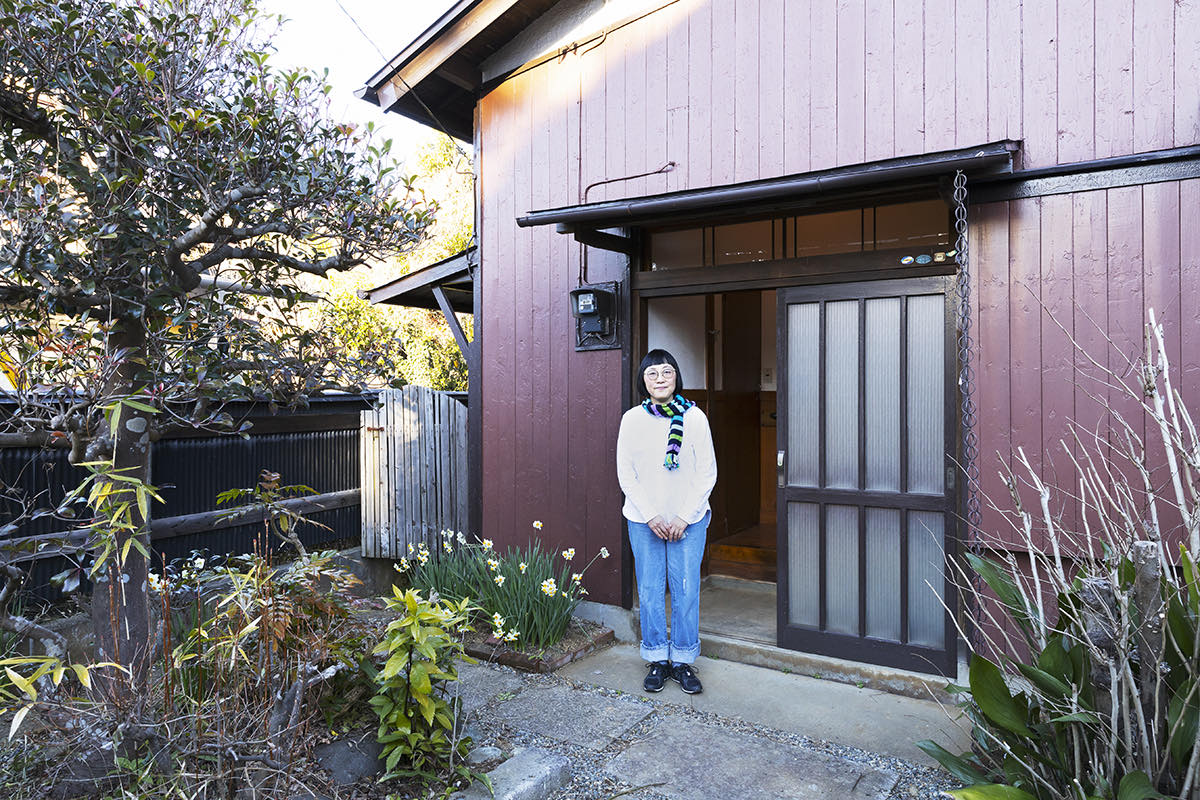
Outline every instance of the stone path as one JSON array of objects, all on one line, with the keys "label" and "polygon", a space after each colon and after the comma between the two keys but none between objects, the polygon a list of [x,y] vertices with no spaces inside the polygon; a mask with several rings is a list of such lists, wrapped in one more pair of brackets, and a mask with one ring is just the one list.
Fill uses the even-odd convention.
[{"label": "stone path", "polygon": [[[816,800],[820,799],[881,800],[898,796],[926,796],[898,784],[898,776],[887,764],[841,757],[835,746],[823,748],[799,737],[765,732],[742,720],[706,714],[667,701],[680,698],[624,693],[594,686],[573,686],[558,676],[520,675],[500,666],[472,665],[460,669],[463,692],[477,713],[470,727],[481,744],[510,744],[517,752],[512,768],[521,773],[528,791],[497,785],[497,795],[518,800],[577,797],[602,800],[620,793],[627,798],[668,798],[672,800],[728,800],[732,798],[768,798],[772,800]],[[530,780],[526,763],[547,760],[556,765],[547,779]],[[570,780],[577,791],[553,793]],[[596,777],[594,784],[586,782],[579,774],[589,772]],[[567,758],[570,775],[553,756]],[[465,792],[462,800],[476,796]]]},{"label": "stone path", "polygon": [[[723,800],[750,796],[783,800],[826,800],[831,797],[852,800],[883,800],[897,782],[896,774],[857,765],[820,753],[787,746],[746,734],[676,718],[661,720],[646,738],[631,745],[607,766],[606,771],[625,782],[638,786],[656,785],[661,794],[681,800]],[[754,790],[753,796],[746,792],[751,786]]]}]

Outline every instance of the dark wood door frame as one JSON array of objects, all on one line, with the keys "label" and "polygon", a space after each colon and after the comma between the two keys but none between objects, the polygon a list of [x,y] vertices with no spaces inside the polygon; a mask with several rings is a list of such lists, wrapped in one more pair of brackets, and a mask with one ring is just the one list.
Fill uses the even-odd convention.
[{"label": "dark wood door frame", "polygon": [[[946,564],[943,593],[947,607],[957,609],[957,594],[950,565],[958,556],[960,540],[957,482],[950,461],[946,466],[947,479],[944,496],[903,494],[907,484],[907,422],[906,391],[900,393],[900,449],[901,489],[899,493],[793,487],[785,484],[777,490],[777,549],[780,563],[777,588],[778,644],[785,648],[951,676],[957,673],[957,630],[950,614],[945,614],[944,649],[939,650],[908,643],[907,540],[909,511],[930,511],[943,513]],[[818,507],[819,534],[820,628],[825,628],[825,506],[846,505],[859,507],[859,637],[790,625],[787,617],[791,577],[786,569],[788,546],[788,502],[815,503]],[[957,360],[952,276],[940,276],[903,280],[874,281],[795,287],[780,291],[777,306],[777,331],[785,331],[788,303],[860,300],[859,410],[859,487],[865,482],[865,415],[861,406],[865,388],[862,327],[866,316],[861,310],[864,299],[939,292],[945,294],[944,331],[944,453],[957,460]],[[897,508],[900,512],[900,604],[901,644],[865,636],[866,580],[865,567],[866,513],[867,507]],[[780,335],[778,344],[777,387],[777,450],[787,451],[788,411],[787,336]],[[819,484],[824,487],[825,392],[820,393],[818,445]],[[906,315],[901,311],[901,373],[906,372]],[[819,350],[822,361],[825,353],[825,329],[821,325]]]}]

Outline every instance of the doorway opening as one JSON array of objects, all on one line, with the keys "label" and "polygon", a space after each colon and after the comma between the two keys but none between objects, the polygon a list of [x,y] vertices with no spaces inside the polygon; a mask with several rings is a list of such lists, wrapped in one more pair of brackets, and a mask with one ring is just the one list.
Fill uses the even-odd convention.
[{"label": "doorway opening", "polygon": [[651,298],[644,305],[645,340],[670,351],[678,359],[685,380],[684,395],[698,404],[710,420],[719,477],[710,500],[712,514],[702,566],[701,623],[702,633],[725,635],[771,645],[776,645],[777,569],[776,481],[776,290],[766,289]]},{"label": "doorway opening", "polygon": [[775,447],[776,291],[767,289],[648,299],[646,308],[647,338],[676,355],[686,381],[685,392],[708,416],[713,434],[719,477],[710,501],[713,510],[702,573],[773,583],[776,579],[776,542]]}]

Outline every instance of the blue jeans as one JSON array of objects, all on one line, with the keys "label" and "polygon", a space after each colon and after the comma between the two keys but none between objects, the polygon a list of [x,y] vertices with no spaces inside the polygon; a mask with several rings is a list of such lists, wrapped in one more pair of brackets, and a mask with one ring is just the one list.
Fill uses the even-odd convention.
[{"label": "blue jeans", "polygon": [[[680,540],[668,542],[658,538],[646,524],[627,520],[637,579],[642,639],[639,653],[647,661],[670,661],[676,663],[692,664],[700,653],[699,615],[700,568],[711,512],[699,521],[688,526]],[[671,596],[671,624],[668,636],[665,595],[669,585]]]}]

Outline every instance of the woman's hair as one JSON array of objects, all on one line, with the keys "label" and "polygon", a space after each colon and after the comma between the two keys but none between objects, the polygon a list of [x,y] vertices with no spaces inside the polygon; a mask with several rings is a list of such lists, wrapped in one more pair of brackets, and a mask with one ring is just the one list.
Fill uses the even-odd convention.
[{"label": "woman's hair", "polygon": [[649,367],[661,364],[669,364],[676,372],[676,382],[675,389],[676,393],[682,392],[684,385],[682,375],[677,361],[669,352],[663,349],[653,349],[648,352],[642,360],[634,382],[639,397],[648,400],[650,396],[646,388],[643,376],[645,372]]}]

